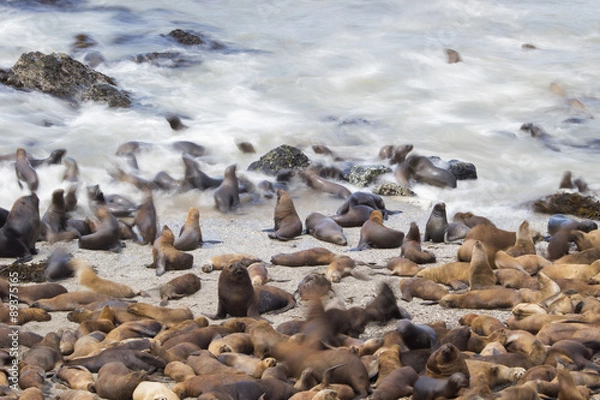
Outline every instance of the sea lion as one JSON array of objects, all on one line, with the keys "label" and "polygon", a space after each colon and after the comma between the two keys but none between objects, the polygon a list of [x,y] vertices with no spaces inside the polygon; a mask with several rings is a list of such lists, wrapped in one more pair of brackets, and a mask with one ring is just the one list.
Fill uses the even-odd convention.
[{"label": "sea lion", "polygon": [[152,189],[144,189],[144,197],[140,205],[135,214],[132,225],[137,228],[142,239],[137,242],[142,245],[151,244],[155,241],[157,234],[157,219],[156,210],[153,202]]},{"label": "sea lion", "polygon": [[307,217],[305,221],[305,225],[307,233],[313,236],[317,239],[343,246],[347,245],[347,239],[344,234],[341,226],[336,223],[333,219],[317,212],[311,212]]},{"label": "sea lion", "polygon": [[469,268],[470,264],[465,262],[453,262],[423,269],[416,274],[415,277],[420,277],[455,288],[462,288],[466,287],[469,281]]},{"label": "sea lion", "polygon": [[535,244],[529,230],[529,222],[525,220],[519,226],[516,232],[516,237],[514,245],[505,250],[507,254],[513,257],[516,257],[528,254],[536,254]]},{"label": "sea lion", "polygon": [[197,292],[201,289],[201,282],[199,277],[193,273],[188,273],[179,276],[160,286],[159,293],[161,300],[160,306],[166,306],[168,300],[175,299],[179,299],[193,294]]},{"label": "sea lion", "polygon": [[593,278],[596,274],[600,273],[600,261],[596,261],[591,264],[556,264],[549,265],[541,269],[539,273],[543,273],[551,279],[577,279],[587,281]]},{"label": "sea lion", "polygon": [[462,60],[460,54],[455,50],[447,48],[445,51],[447,56],[447,60],[448,64],[452,64],[461,62]]},{"label": "sea lion", "polygon": [[107,295],[114,298],[131,298],[139,295],[143,295],[142,291],[133,289],[127,285],[105,279],[98,276],[94,271],[91,265],[85,260],[78,258],[74,258],[69,262],[74,271],[80,285],[83,285],[93,292]]},{"label": "sea lion", "polygon": [[469,290],[476,290],[483,289],[495,286],[496,282],[496,277],[490,265],[484,245],[477,240],[473,247],[473,254],[469,266]]},{"label": "sea lion", "polygon": [[404,232],[387,227],[383,225],[383,216],[380,210],[375,210],[371,212],[369,220],[364,223],[361,228],[359,242],[355,250],[359,250],[359,251],[371,248],[396,248],[401,246],[404,238]]},{"label": "sea lion", "polygon": [[52,194],[51,203],[41,219],[41,235],[50,243],[54,243],[57,241],[74,239],[80,237],[80,234],[74,229],[69,227],[67,223],[67,216],[63,189],[56,189]]},{"label": "sea lion", "polygon": [[577,230],[570,231],[573,236],[573,240],[577,247],[578,251],[588,250],[588,249],[600,247],[600,230],[596,229],[588,232]]},{"label": "sea lion", "polygon": [[444,237],[448,227],[448,224],[446,212],[446,207],[445,203],[441,202],[436,204],[435,204],[427,221],[425,230],[424,235],[424,241],[432,241],[438,243],[444,242]]},{"label": "sea lion", "polygon": [[493,388],[500,385],[513,384],[524,374],[525,369],[521,367],[509,367],[498,363],[472,359],[465,359],[470,375],[470,380],[469,385],[471,389],[479,390],[479,393],[487,394],[491,394]]},{"label": "sea lion", "polygon": [[240,207],[239,186],[238,179],[236,175],[236,164],[228,166],[225,170],[224,178],[220,185],[217,188],[214,193],[214,197],[216,208],[223,213],[228,213]]},{"label": "sea lion", "polygon": [[156,275],[159,276],[170,270],[180,270],[191,269],[193,265],[193,255],[184,252],[176,249],[174,246],[175,239],[172,230],[166,225],[164,225],[160,235],[154,242],[152,247],[153,263],[147,266],[150,268],[156,268]]},{"label": "sea lion", "polygon": [[556,260],[554,260],[554,264],[590,264],[594,262],[600,258],[600,247],[596,248],[592,248],[574,253],[566,255]]},{"label": "sea lion", "polygon": [[376,297],[367,303],[365,309],[367,321],[372,321],[381,324],[385,324],[392,319],[402,319],[400,318],[412,319],[411,315],[403,308],[398,306],[396,298],[391,288],[387,283],[383,282],[380,286],[379,291]]},{"label": "sea lion", "polygon": [[127,217],[132,216],[137,209],[137,205],[131,200],[119,194],[115,194],[105,195],[97,184],[95,185],[91,185],[86,188],[90,208],[94,211],[101,206],[106,208],[108,212],[116,217]]},{"label": "sea lion", "polygon": [[186,220],[180,231],[178,238],[174,242],[174,246],[177,250],[186,251],[194,250],[203,244],[202,234],[199,222],[200,215],[198,209],[194,207],[190,207]]},{"label": "sea lion", "polygon": [[548,265],[553,263],[540,255],[523,255],[515,258],[508,255],[504,251],[500,250],[496,252],[494,261],[497,268],[500,269],[515,269],[524,271],[531,275],[535,275],[539,270]]},{"label": "sea lion", "polygon": [[115,252],[121,252],[122,245],[119,239],[119,224],[117,220],[105,207],[100,206],[96,208],[95,215],[98,219],[101,222],[96,231],[88,235],[81,236],[78,243],[80,248],[92,250],[107,250]]},{"label": "sea lion", "polygon": [[263,261],[254,256],[249,254],[239,253],[227,253],[211,257],[208,264],[203,265],[202,268],[204,272],[210,272],[214,270],[221,270],[232,263],[239,262],[246,267],[256,262],[260,262]]},{"label": "sea lion", "polygon": [[18,182],[20,188],[23,189],[23,184],[27,185],[28,188],[32,193],[37,191],[39,184],[39,179],[36,170],[32,166],[27,156],[26,149],[19,147],[16,151],[16,155],[15,170]]},{"label": "sea lion", "polygon": [[448,226],[444,235],[444,243],[452,243],[460,240],[465,238],[471,228],[461,222],[449,222]]},{"label": "sea lion", "polygon": [[[503,230],[490,225],[479,224],[471,228],[465,239],[474,239],[483,242],[488,247],[492,247],[498,250],[505,250],[515,244],[517,236],[516,232],[512,232]],[[468,261],[467,259],[462,261]]]},{"label": "sea lion", "polygon": [[34,387],[29,387],[23,391],[19,397],[19,400],[44,400],[45,396],[43,392],[40,388]]},{"label": "sea lion", "polygon": [[72,311],[79,306],[83,304],[88,304],[99,301],[106,301],[111,299],[111,297],[104,294],[87,291],[79,291],[75,292],[69,292],[58,295],[50,299],[41,299],[33,303],[30,307],[35,307],[40,308],[46,311]]},{"label": "sea lion", "polygon": [[270,262],[275,265],[294,266],[305,266],[326,265],[332,263],[337,258],[336,254],[325,248],[321,247],[316,247],[291,253],[280,253],[272,256]]},{"label": "sea lion", "polygon": [[468,379],[462,372],[456,372],[446,379],[436,379],[425,375],[419,376],[417,381],[414,383],[412,397],[413,400],[434,400],[440,397],[447,398],[455,398],[461,388],[468,387]]},{"label": "sea lion", "polygon": [[404,257],[394,257],[387,260],[386,264],[386,268],[391,271],[391,275],[402,276],[407,276],[411,277],[416,275],[420,271],[425,268],[410,260]]},{"label": "sea lion", "polygon": [[18,325],[23,325],[29,322],[34,321],[40,322],[47,321],[51,320],[51,315],[45,311],[40,309],[34,308],[20,308],[15,319],[14,312],[8,305],[2,304],[0,307],[0,322],[5,324]]},{"label": "sea lion", "polygon": [[49,332],[44,336],[43,340],[33,346],[27,351],[23,353],[22,359],[23,365],[35,365],[40,367],[46,372],[54,369],[56,365],[62,362],[62,356],[59,345],[60,341],[60,338],[56,332]]},{"label": "sea lion", "polygon": [[420,278],[410,278],[408,279],[403,279],[400,283],[401,296],[402,300],[409,301],[416,297],[427,300],[439,301],[444,295],[448,294],[448,290],[444,287],[428,279]]},{"label": "sea lion", "polygon": [[241,353],[229,352],[225,352],[218,355],[217,359],[222,363],[226,365],[231,366],[244,372],[254,378],[260,378],[265,370],[276,365],[278,361],[270,356],[264,359],[260,359],[256,357]]},{"label": "sea lion", "polygon": [[360,227],[369,219],[371,212],[375,209],[369,206],[361,204],[357,204],[352,206],[348,208],[348,211],[340,215],[336,215],[330,216],[336,223],[342,227]]},{"label": "sea lion", "polygon": [[332,287],[331,282],[324,274],[314,273],[309,273],[300,281],[298,285],[297,290],[302,300],[310,300],[319,299],[330,294],[332,291]]},{"label": "sea lion", "polygon": [[[18,290],[18,301],[26,304],[30,306],[39,299],[49,299],[63,293],[67,293],[67,289],[62,285],[54,283],[42,283],[44,284],[28,285],[19,285]],[[9,282],[1,278],[0,279],[0,298],[11,299],[15,299],[14,295],[10,297],[9,293],[15,293],[10,291],[10,286]]]},{"label": "sea lion", "polygon": [[57,370],[56,377],[67,385],[70,389],[85,390],[95,393],[95,381],[91,372],[84,367],[80,366],[71,366],[63,365]]},{"label": "sea lion", "polygon": [[396,331],[400,336],[404,345],[408,347],[410,350],[419,349],[433,349],[437,347],[438,343],[437,335],[433,328],[427,325],[419,324],[415,324],[407,320],[399,320],[396,325]]},{"label": "sea lion", "polygon": [[233,317],[250,317],[259,318],[258,303],[258,299],[255,295],[253,286],[248,273],[246,267],[239,262],[235,262],[226,266],[220,273],[218,283],[218,305],[216,314],[207,316],[212,319],[222,319],[229,315]]},{"label": "sea lion", "polygon": [[41,223],[39,211],[39,198],[34,192],[30,195],[20,197],[14,202],[8,215],[5,223],[0,230],[0,257],[16,257],[18,262],[25,262],[32,259],[32,255],[37,254],[35,244],[39,237],[39,233],[41,228]]},{"label": "sea lion", "polygon": [[303,179],[306,184],[312,189],[331,194],[336,197],[343,199],[349,198],[347,197],[351,195],[351,191],[342,185],[327,180],[318,175],[316,171],[309,167],[302,171],[301,171],[300,175]]},{"label": "sea lion", "polygon": [[474,290],[461,294],[457,293],[451,293],[440,299],[439,303],[442,307],[457,308],[480,309],[503,309],[510,308],[521,302],[521,296],[517,290],[497,286],[495,287],[486,289]]},{"label": "sea lion", "polygon": [[436,379],[445,378],[449,378],[453,373],[460,372],[469,380],[470,374],[464,355],[453,345],[449,343],[445,343],[432,352],[427,361],[426,366],[426,371],[425,375]]},{"label": "sea lion", "polygon": [[48,258],[43,274],[46,281],[54,281],[68,278],[73,276],[74,272],[69,263],[72,256],[68,253],[66,249],[62,247],[55,247]]},{"label": "sea lion", "polygon": [[548,260],[556,260],[568,254],[571,248],[571,244],[575,238],[575,232],[579,231],[567,231],[561,230],[553,235],[550,239],[546,251]]},{"label": "sea lion", "polygon": [[181,156],[185,167],[184,177],[184,181],[192,187],[203,191],[209,189],[213,188],[215,189],[219,187],[223,179],[209,177],[208,175],[201,170],[197,162],[192,158],[185,154]]},{"label": "sea lion", "polygon": [[420,231],[415,221],[411,222],[409,230],[404,238],[401,248],[401,256],[406,258],[418,264],[434,263],[436,259],[435,255],[421,248],[421,242]]},{"label": "sea lion", "polygon": [[98,371],[98,375],[96,383],[96,391],[99,396],[111,400],[119,400],[131,398],[136,387],[146,378],[147,371],[132,371],[123,363],[116,361],[104,364]]},{"label": "sea lion", "polygon": [[342,278],[351,275],[358,279],[364,280],[368,280],[369,278],[363,274],[355,270],[356,262],[351,258],[347,256],[338,256],[333,262],[329,264],[325,272],[325,276],[332,282],[340,282]]},{"label": "sea lion", "polygon": [[554,214],[549,218],[547,226],[548,233],[552,236],[561,230],[569,231],[572,230],[577,230],[585,232],[589,232],[593,230],[598,229],[597,223],[589,219],[579,220],[574,219],[566,216],[562,214]]},{"label": "sea lion", "polygon": [[358,191],[352,193],[336,211],[336,215],[342,215],[348,213],[354,207],[363,205],[368,207],[372,210],[380,210],[383,216],[387,221],[389,215],[396,214],[402,211],[393,211],[386,208],[382,197],[373,193]]},{"label": "sea lion", "polygon": [[457,184],[457,179],[452,173],[442,168],[435,166],[433,162],[427,157],[416,155],[410,155],[403,162],[399,164],[394,173],[398,183],[405,185],[409,185],[410,181],[413,180],[418,183],[422,183],[441,188],[456,188]]},{"label": "sea lion", "polygon": [[247,267],[248,272],[252,282],[253,286],[260,286],[265,284],[271,280],[268,271],[266,267],[267,264],[263,262],[256,262]]},{"label": "sea lion", "polygon": [[393,400],[407,396],[413,393],[413,386],[419,377],[412,367],[399,367],[392,371],[383,379],[379,383],[370,397],[374,400]]},{"label": "sea lion", "polygon": [[212,339],[208,347],[209,352],[216,357],[225,352],[241,353],[249,355],[253,353],[254,348],[252,344],[251,336],[247,333],[243,332],[233,332],[222,337],[219,335]]},{"label": "sea lion", "polygon": [[156,306],[141,302],[133,303],[126,307],[128,311],[136,315],[152,319],[161,322],[168,328],[172,327],[184,321],[193,319],[194,317],[192,311],[187,307],[170,308],[166,307]]},{"label": "sea lion", "polygon": [[174,393],[170,388],[163,383],[155,382],[144,381],[139,383],[135,389],[132,394],[132,400],[179,400],[179,396]]},{"label": "sea lion", "polygon": [[274,212],[274,232],[269,233],[268,238],[280,240],[290,240],[302,233],[302,222],[296,211],[292,198],[289,196],[288,192],[282,189],[277,189],[277,201]]}]

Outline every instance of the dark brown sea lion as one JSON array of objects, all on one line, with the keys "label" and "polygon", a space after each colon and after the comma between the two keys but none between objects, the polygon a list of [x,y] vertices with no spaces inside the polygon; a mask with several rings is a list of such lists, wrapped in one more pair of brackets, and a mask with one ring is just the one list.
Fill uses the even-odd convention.
[{"label": "dark brown sea lion", "polygon": [[184,181],[192,187],[200,190],[204,190],[212,188],[217,188],[221,183],[223,179],[209,177],[208,175],[201,170],[198,164],[194,159],[189,156],[184,154],[182,157],[184,163],[185,169]]},{"label": "dark brown sea lion", "polygon": [[193,255],[184,252],[176,249],[173,244],[175,240],[172,230],[166,225],[164,225],[161,232],[160,236],[154,241],[152,249],[153,261],[154,262],[147,267],[156,268],[156,274],[159,276],[170,270],[180,270],[191,269],[193,265]]},{"label": "dark brown sea lion", "polygon": [[144,197],[135,215],[132,225],[137,228],[141,238],[137,243],[144,245],[153,243],[157,235],[157,218],[156,211],[153,200],[152,190],[147,188],[144,192]]},{"label": "dark brown sea lion", "polygon": [[329,181],[323,178],[317,174],[317,172],[309,167],[304,170],[300,174],[304,181],[310,188],[323,192],[331,194],[342,199],[345,199],[352,194],[346,187],[337,183]]},{"label": "dark brown sea lion", "polygon": [[[63,285],[52,283],[43,283],[45,284],[27,285],[18,285],[18,301],[25,304],[30,305],[41,299],[48,299],[67,292],[67,290]],[[9,296],[10,290],[10,286],[9,282],[1,278],[0,279],[0,298],[9,299],[14,299],[14,296]]]},{"label": "dark brown sea lion", "polygon": [[5,223],[0,230],[0,257],[17,257],[19,262],[25,262],[32,259],[32,255],[37,254],[35,244],[38,239],[41,226],[39,210],[39,199],[34,192],[31,195],[19,197],[14,203],[8,215]]},{"label": "dark brown sea lion", "polygon": [[390,372],[384,379],[382,379],[370,397],[374,400],[393,400],[407,396],[413,393],[413,386],[419,377],[412,367],[400,367]]},{"label": "dark brown sea lion", "polygon": [[80,234],[74,229],[69,227],[67,223],[67,216],[63,189],[56,189],[52,194],[51,203],[41,219],[41,234],[48,242],[53,243],[57,241],[74,239],[80,237]]},{"label": "dark brown sea lion", "polygon": [[417,224],[413,221],[411,222],[409,230],[406,235],[401,246],[401,256],[406,258],[418,264],[434,263],[436,259],[435,255],[427,251],[422,250],[420,232]]},{"label": "dark brown sea lion", "polygon": [[193,294],[199,291],[201,287],[201,282],[199,277],[193,273],[188,273],[179,276],[160,286],[159,293],[161,300],[160,306],[166,306],[168,300],[175,299],[179,299]]},{"label": "dark brown sea lion", "polygon": [[44,271],[44,278],[48,281],[54,281],[67,278],[73,276],[74,272],[69,263],[71,256],[65,248],[58,246],[53,249],[47,261]]},{"label": "dark brown sea lion", "polygon": [[200,214],[197,208],[193,207],[190,207],[186,220],[180,231],[179,237],[175,239],[174,246],[177,250],[186,251],[194,250],[203,244],[202,234],[199,222]]},{"label": "dark brown sea lion", "polygon": [[62,362],[62,355],[60,351],[60,337],[54,332],[50,332],[45,335],[43,340],[33,346],[23,354],[22,359],[24,365],[35,365],[40,367],[45,371],[49,371],[55,368],[57,364]]},{"label": "dark brown sea lion", "polygon": [[106,250],[118,252],[121,251],[122,245],[119,239],[119,224],[116,218],[104,207],[101,206],[96,208],[95,215],[99,219],[100,223],[96,231],[88,235],[81,236],[79,240],[79,247],[82,248],[92,250]]},{"label": "dark brown sea lion", "polygon": [[316,247],[291,253],[282,253],[273,255],[270,260],[272,264],[290,266],[303,266],[326,265],[331,263],[337,258],[336,254],[325,248],[321,247]]},{"label": "dark brown sea lion", "polygon": [[372,207],[366,205],[358,204],[348,208],[347,212],[340,215],[336,215],[330,216],[336,223],[342,227],[361,227],[365,222],[369,220],[371,212],[374,210]]},{"label": "dark brown sea lion", "polygon": [[23,186],[23,182],[27,186],[30,191],[33,192],[37,191],[39,184],[39,179],[37,173],[30,163],[26,152],[24,148],[18,148],[16,151],[16,155],[15,170],[18,181],[19,186],[22,190]]},{"label": "dark brown sea lion", "polygon": [[548,246],[546,250],[547,254],[547,258],[552,261],[560,258],[568,254],[570,250],[571,245],[575,238],[575,233],[580,231],[567,231],[561,230],[553,235],[548,243]]},{"label": "dark brown sea lion", "polygon": [[409,155],[404,162],[400,163],[395,171],[396,180],[401,184],[408,185],[412,179],[418,183],[424,183],[433,186],[443,188],[456,188],[457,184],[457,179],[452,173],[442,168],[435,166],[433,162],[427,157],[416,155]]},{"label": "dark brown sea lion", "polygon": [[593,230],[598,229],[597,223],[589,219],[579,220],[574,219],[566,216],[562,214],[553,214],[548,221],[547,228],[549,235],[553,235],[562,230],[568,231],[573,230],[577,230],[585,232],[589,232]]},{"label": "dark brown sea lion", "polygon": [[317,212],[312,212],[306,217],[305,223],[306,231],[317,239],[343,246],[347,245],[347,240],[344,234],[341,226],[336,223],[333,219]]},{"label": "dark brown sea lion", "polygon": [[469,290],[476,290],[489,288],[495,286],[496,282],[496,278],[489,262],[485,247],[481,242],[477,241],[476,242],[473,247],[473,252],[469,266]]},{"label": "dark brown sea lion", "polygon": [[446,398],[455,398],[461,388],[468,387],[468,379],[462,372],[456,372],[446,379],[436,379],[423,375],[418,378],[413,387],[412,400],[434,400],[441,397]]},{"label": "dark brown sea lion", "polygon": [[461,58],[460,54],[455,50],[447,48],[445,51],[447,56],[447,60],[448,64],[452,64],[457,63],[462,61]]},{"label": "dark brown sea lion", "polygon": [[437,347],[438,343],[437,335],[434,329],[427,325],[419,324],[415,324],[405,319],[404,319],[397,322],[396,331],[400,336],[404,345],[408,347],[410,350],[419,349],[433,349]]},{"label": "dark brown sea lion", "polygon": [[236,164],[228,166],[225,170],[224,178],[220,185],[217,188],[214,193],[214,197],[216,208],[223,213],[228,213],[240,207],[239,185],[237,176],[236,175]]},{"label": "dark brown sea lion", "polygon": [[380,286],[377,296],[365,305],[366,316],[368,321],[372,321],[381,324],[385,324],[392,319],[399,319],[404,318],[409,319],[413,317],[403,308],[398,306],[396,297],[389,285],[387,283],[383,282]]},{"label": "dark brown sea lion", "polygon": [[387,227],[383,225],[383,216],[380,210],[375,210],[371,212],[370,219],[361,226],[359,243],[355,249],[360,251],[371,248],[396,248],[401,246],[404,238],[404,232]]},{"label": "dark brown sea lion", "polygon": [[112,281],[99,277],[94,271],[91,265],[85,260],[78,258],[73,258],[70,262],[80,285],[87,287],[91,291],[96,293],[105,294],[114,298],[131,298],[142,294],[142,291],[133,289],[129,286],[124,284]]},{"label": "dark brown sea lion", "polygon": [[439,301],[444,295],[448,294],[448,290],[444,287],[428,279],[420,278],[409,278],[407,279],[403,279],[400,283],[401,296],[402,300],[409,301],[416,297],[427,300]]},{"label": "dark brown sea lion", "polygon": [[216,314],[207,316],[212,319],[222,319],[229,315],[233,317],[251,317],[260,318],[258,299],[255,295],[254,289],[248,273],[246,267],[240,263],[236,262],[227,266],[221,271],[218,282],[218,305]]},{"label": "dark brown sea lion", "polygon": [[96,384],[96,392],[102,397],[111,400],[119,400],[131,398],[136,387],[146,378],[147,371],[133,371],[128,368],[122,362],[108,362],[99,369]]},{"label": "dark brown sea lion", "polygon": [[277,201],[274,212],[274,232],[269,233],[268,238],[280,240],[290,240],[302,233],[302,222],[296,211],[292,198],[289,196],[288,192],[282,189],[277,189]]},{"label": "dark brown sea lion", "polygon": [[383,216],[386,221],[389,215],[400,213],[400,211],[393,211],[386,208],[382,197],[373,193],[367,192],[357,191],[348,196],[344,203],[337,209],[336,214],[339,215],[343,215],[350,212],[353,207],[360,206],[366,206],[372,209],[372,210],[380,210]]},{"label": "dark brown sea lion", "polygon": [[430,355],[426,365],[426,376],[438,379],[441,378],[449,378],[453,373],[460,372],[469,380],[470,373],[463,354],[453,345],[449,343],[445,343],[438,348]]},{"label": "dark brown sea lion", "polygon": [[427,221],[425,230],[424,235],[424,241],[431,241],[439,243],[444,242],[444,237],[448,227],[448,224],[446,212],[446,206],[444,202],[435,204]]}]

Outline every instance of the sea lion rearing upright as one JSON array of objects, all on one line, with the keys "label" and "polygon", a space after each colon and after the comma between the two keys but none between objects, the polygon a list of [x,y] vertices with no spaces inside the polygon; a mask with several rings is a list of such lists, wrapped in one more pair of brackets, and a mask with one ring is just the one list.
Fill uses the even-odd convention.
[{"label": "sea lion rearing upright", "polygon": [[175,239],[172,230],[166,225],[164,225],[161,232],[161,235],[154,241],[152,249],[153,261],[154,262],[147,267],[156,268],[156,274],[160,276],[169,270],[178,270],[191,269],[193,264],[193,255],[176,249],[174,246]]},{"label": "sea lion rearing upright", "polygon": [[174,247],[179,250],[184,251],[189,251],[194,250],[203,244],[203,239],[199,221],[200,215],[198,209],[194,207],[190,207],[186,220],[180,231],[179,236],[174,242]]},{"label": "sea lion rearing upright", "polygon": [[236,164],[226,167],[224,175],[224,179],[214,193],[215,206],[223,213],[231,212],[231,211],[240,207],[239,186],[238,179],[236,175]]},{"label": "sea lion rearing upright", "polygon": [[287,191],[281,189],[277,189],[277,201],[274,212],[274,232],[269,233],[268,238],[282,240],[290,240],[302,233],[302,222],[296,210],[293,202]]}]

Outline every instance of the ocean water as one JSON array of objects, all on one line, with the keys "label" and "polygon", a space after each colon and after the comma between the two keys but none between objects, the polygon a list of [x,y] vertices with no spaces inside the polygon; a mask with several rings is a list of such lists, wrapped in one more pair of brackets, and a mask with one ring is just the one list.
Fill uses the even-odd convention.
[{"label": "ocean water", "polygon": [[[449,213],[469,210],[487,215],[523,210],[522,203],[556,191],[564,170],[584,179],[593,190],[600,190],[598,153],[600,94],[600,33],[597,28],[600,12],[593,1],[492,1],[484,0],[415,2],[335,0],[209,1],[62,1],[48,2],[0,0],[0,68],[10,68],[23,52],[64,52],[83,62],[92,51],[104,59],[95,69],[115,79],[120,87],[131,92],[135,105],[127,109],[112,109],[103,104],[86,103],[77,106],[41,93],[22,92],[0,85],[0,154],[12,153],[21,145],[33,156],[43,158],[56,148],[67,148],[67,155],[77,160],[81,171],[81,186],[98,183],[105,192],[121,192],[138,200],[139,192],[129,185],[112,181],[108,172],[124,162],[114,154],[120,144],[134,139],[155,144],[155,148],[138,156],[140,175],[150,179],[162,169],[178,179],[184,174],[180,155],[167,147],[175,140],[191,140],[206,147],[208,154],[197,161],[210,176],[221,176],[227,164],[238,164],[238,172],[258,181],[264,177],[244,172],[248,164],[281,143],[301,147],[311,159],[332,163],[330,159],[312,153],[311,144],[325,144],[339,155],[367,164],[381,163],[376,154],[383,145],[413,144],[415,153],[471,162],[477,167],[479,180],[459,181],[457,189],[439,189],[421,185],[412,187],[421,199],[446,202]],[[12,164],[3,161],[0,165],[0,207],[9,208],[14,200],[27,193],[18,187]],[[48,204],[52,190],[69,185],[61,181],[63,165],[39,168],[41,204]],[[225,46],[219,49],[180,45],[164,37],[175,28],[195,32]],[[192,205],[207,209],[214,205],[211,194],[160,195],[159,202],[176,207]],[[185,64],[136,62],[137,55],[155,52],[176,52]],[[550,143],[537,140],[519,128],[527,122],[541,126],[551,137]],[[74,49],[75,35],[87,34],[96,44],[88,49]],[[188,130],[172,131],[164,116],[178,114]],[[235,147],[238,141],[252,142],[258,153],[244,155]],[[463,62],[448,65],[445,48],[458,50]],[[537,49],[523,50],[523,43],[533,44]],[[394,181],[392,173],[383,180]]]}]

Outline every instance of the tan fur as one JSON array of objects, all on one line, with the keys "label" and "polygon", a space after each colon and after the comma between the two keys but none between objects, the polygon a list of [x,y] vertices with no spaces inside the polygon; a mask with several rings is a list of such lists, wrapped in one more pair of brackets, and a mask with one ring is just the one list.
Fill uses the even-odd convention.
[{"label": "tan fur", "polygon": [[77,258],[73,258],[69,262],[74,271],[80,285],[86,286],[87,288],[96,293],[104,294],[116,298],[131,298],[140,295],[141,291],[133,289],[127,285],[115,282],[99,277],[93,270],[92,266],[85,260]]},{"label": "tan fur", "polygon": [[172,327],[180,323],[194,318],[192,311],[186,306],[174,308],[155,306],[141,302],[128,305],[127,310],[136,315],[146,317],[161,322],[167,327]]},{"label": "tan fur", "polygon": [[132,400],[179,400],[179,396],[178,396],[170,389],[165,384],[158,382],[153,382],[145,381],[138,384],[134,391],[132,395]]}]

